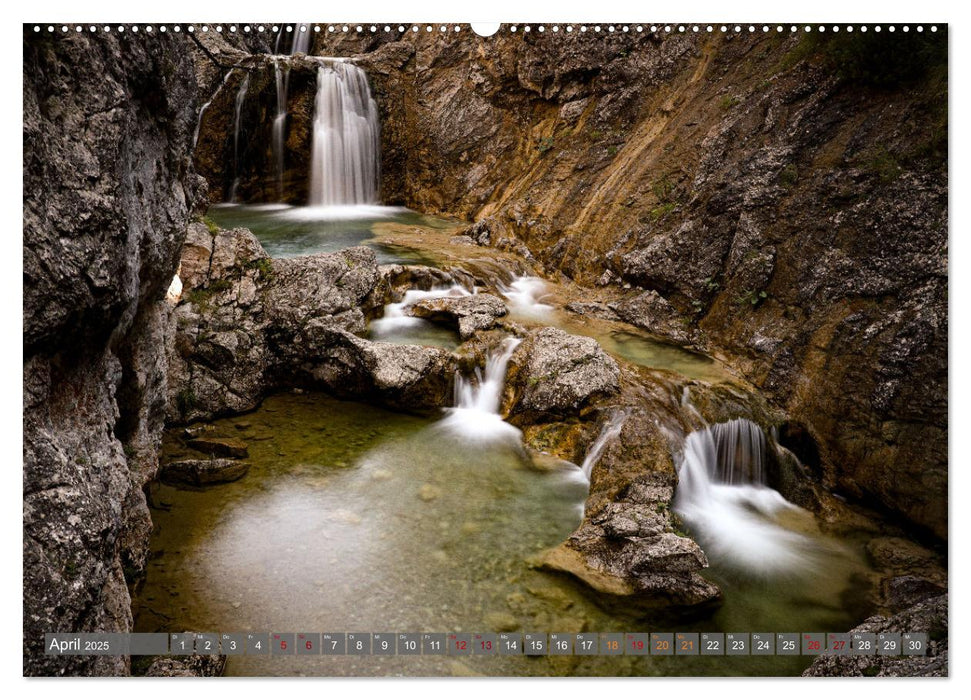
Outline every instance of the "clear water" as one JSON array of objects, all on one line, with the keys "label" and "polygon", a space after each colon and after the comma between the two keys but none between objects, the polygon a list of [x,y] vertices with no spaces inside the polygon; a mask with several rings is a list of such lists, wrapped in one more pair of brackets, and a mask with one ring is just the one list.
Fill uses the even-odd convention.
[{"label": "clear water", "polygon": [[[726,602],[711,618],[679,623],[602,609],[583,587],[565,576],[533,570],[528,563],[535,554],[564,540],[578,523],[587,485],[574,467],[552,472],[532,469],[508,443],[474,444],[439,428],[434,421],[313,394],[270,396],[255,413],[216,421],[216,433],[242,438],[249,445],[251,470],[241,481],[200,490],[180,490],[160,485],[152,494],[155,529],[146,582],[134,601],[137,631],[285,632],[489,632],[497,625],[538,632],[751,631],[845,630],[865,617],[859,563],[851,556],[829,559],[812,577],[750,577],[714,566],[710,573],[725,589]],[[800,673],[811,660],[805,657],[542,657],[263,657],[230,656],[228,675],[608,675],[788,675]],[[164,453],[173,456],[185,451],[172,431],[165,438]]]},{"label": "clear water", "polygon": [[222,228],[244,227],[250,229],[272,258],[287,258],[318,253],[335,252],[348,247],[366,245],[375,249],[379,263],[430,264],[432,260],[413,248],[385,244],[374,240],[372,227],[376,222],[392,221],[408,225],[428,227],[440,227],[451,224],[399,207],[365,206],[359,207],[293,207],[285,205],[226,205],[211,206],[206,215]]}]

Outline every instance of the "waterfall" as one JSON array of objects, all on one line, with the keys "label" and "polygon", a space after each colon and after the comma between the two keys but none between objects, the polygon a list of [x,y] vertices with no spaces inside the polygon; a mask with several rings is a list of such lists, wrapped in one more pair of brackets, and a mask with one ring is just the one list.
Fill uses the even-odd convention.
[{"label": "waterfall", "polygon": [[546,283],[539,277],[521,276],[515,278],[508,286],[500,285],[500,291],[509,302],[513,313],[525,318],[540,319],[547,317],[552,310],[552,306],[539,302],[546,295]]},{"label": "waterfall", "polygon": [[310,204],[317,207],[341,205],[373,204],[377,202],[379,181],[379,124],[377,106],[370,92],[365,71],[340,59],[328,59],[319,69],[313,129],[313,148],[311,162]]},{"label": "waterfall", "polygon": [[284,156],[286,120],[287,114],[287,92],[289,76],[289,63],[281,68],[281,62],[274,57],[273,62],[274,67],[277,102],[277,109],[272,125],[272,149],[274,156],[275,171],[277,182],[277,194],[278,200],[283,201],[283,173],[285,165]]},{"label": "waterfall", "polygon": [[429,323],[423,319],[406,315],[406,310],[419,301],[429,299],[469,296],[471,292],[458,285],[447,287],[434,288],[430,290],[408,290],[400,302],[392,303],[385,306],[383,317],[371,322],[371,332],[377,338],[390,335],[398,331],[420,326]]},{"label": "waterfall", "polygon": [[488,356],[484,372],[476,368],[474,381],[456,374],[454,401],[456,406],[446,409],[447,415],[437,426],[471,441],[488,442],[505,441],[514,442],[520,448],[521,433],[517,428],[503,421],[499,409],[508,361],[521,341],[511,337],[503,340],[502,344]]},{"label": "waterfall", "polygon": [[194,150],[197,145],[203,118],[205,113],[215,98],[227,83],[235,70],[235,68],[229,70],[224,77],[220,85],[217,89],[212,98],[203,104],[200,110],[193,136],[192,147]]},{"label": "waterfall", "polygon": [[581,466],[581,470],[588,480],[590,480],[593,468],[601,456],[607,444],[618,437],[628,416],[626,411],[620,410],[615,412],[603,427],[600,433],[588,451]]},{"label": "waterfall", "polygon": [[234,179],[232,184],[229,198],[231,203],[236,201],[236,191],[240,181],[239,170],[239,138],[242,109],[248,89],[250,77],[248,72],[241,84],[235,100],[234,125],[234,134],[233,138],[234,150]]},{"label": "waterfall", "polygon": [[[311,27],[313,23],[294,23],[292,26],[293,30],[290,34],[293,36],[288,54],[293,55],[298,53],[309,54],[310,42],[311,37],[309,29],[301,32],[301,27]],[[274,47],[274,53],[280,56],[282,39],[286,34],[284,27],[281,25]]]},{"label": "waterfall", "polygon": [[679,471],[679,482],[674,501],[674,509],[694,531],[703,547],[712,559],[750,573],[768,574],[805,572],[813,565],[815,544],[810,538],[783,527],[778,520],[785,512],[803,512],[765,484],[767,440],[760,426],[740,418],[691,432],[686,439]]}]

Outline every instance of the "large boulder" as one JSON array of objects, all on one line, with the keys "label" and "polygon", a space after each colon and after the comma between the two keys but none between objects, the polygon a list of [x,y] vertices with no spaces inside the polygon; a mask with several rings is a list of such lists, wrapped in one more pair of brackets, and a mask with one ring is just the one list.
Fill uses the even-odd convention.
[{"label": "large boulder", "polygon": [[564,417],[579,412],[597,398],[618,393],[620,372],[616,362],[591,338],[572,335],[555,328],[547,327],[530,332],[511,358],[509,382],[514,392],[510,413],[526,423],[545,417]]},{"label": "large boulder", "polygon": [[538,561],[543,568],[568,574],[585,583],[597,597],[609,605],[631,610],[666,611],[670,613],[684,613],[710,607],[721,602],[721,592],[698,573],[709,565],[705,554],[693,540],[676,532],[669,508],[675,481],[672,474],[652,473],[635,480],[619,498],[593,516],[587,517],[566,542],[544,553]]}]

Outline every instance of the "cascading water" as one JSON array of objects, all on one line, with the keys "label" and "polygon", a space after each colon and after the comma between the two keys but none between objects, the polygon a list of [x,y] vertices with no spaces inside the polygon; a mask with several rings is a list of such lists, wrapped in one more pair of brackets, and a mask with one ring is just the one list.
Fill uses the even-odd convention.
[{"label": "cascading water", "polygon": [[426,320],[406,315],[406,310],[417,302],[428,299],[468,296],[472,293],[457,284],[450,287],[434,288],[430,290],[408,290],[399,302],[389,304],[385,306],[383,317],[372,321],[370,327],[372,334],[377,340],[401,331],[429,324]]},{"label": "cascading water", "polygon": [[535,319],[541,319],[547,317],[553,309],[553,307],[540,301],[546,294],[546,286],[544,281],[537,277],[521,276],[515,278],[508,286],[500,285],[500,290],[509,302],[512,312],[521,317]]},{"label": "cascading water", "polygon": [[289,77],[289,64],[281,64],[280,60],[273,58],[277,101],[276,112],[272,125],[272,147],[277,185],[277,197],[281,202],[283,198],[283,175],[285,164],[284,152],[287,111],[287,97]]},{"label": "cascading water", "polygon": [[588,451],[580,468],[588,481],[591,477],[593,468],[600,458],[607,444],[618,437],[628,416],[627,411],[619,410],[614,413],[603,427],[600,433]]},{"label": "cascading water", "polygon": [[328,59],[319,68],[313,132],[313,148],[311,162],[310,205],[317,207],[348,205],[373,204],[377,202],[379,178],[379,123],[377,105],[371,95],[365,72],[358,67],[339,59]]},{"label": "cascading water", "polygon": [[230,69],[223,78],[222,82],[210,100],[204,103],[200,109],[200,110],[193,136],[192,146],[194,150],[197,145],[200,133],[203,117],[214,99],[228,82],[236,69]]},{"label": "cascading water", "polygon": [[230,202],[235,202],[236,198],[236,191],[239,184],[239,139],[242,107],[243,107],[248,89],[250,76],[248,72],[241,84],[235,100],[234,125],[234,135],[233,139],[234,149],[234,178],[230,192]]},{"label": "cascading water", "polygon": [[783,498],[778,492],[765,485],[767,440],[760,427],[748,420],[740,418],[692,432],[685,441],[674,508],[695,533],[705,550],[713,560],[751,574],[805,573],[814,566],[820,545],[811,538],[783,527],[778,520],[784,512],[804,512]]},{"label": "cascading water", "polygon": [[511,337],[503,340],[502,344],[488,356],[484,373],[477,367],[474,381],[457,374],[455,384],[455,406],[446,410],[447,416],[437,424],[438,427],[473,442],[506,442],[515,443],[517,449],[521,449],[521,431],[502,420],[499,409],[508,361],[521,341]]}]

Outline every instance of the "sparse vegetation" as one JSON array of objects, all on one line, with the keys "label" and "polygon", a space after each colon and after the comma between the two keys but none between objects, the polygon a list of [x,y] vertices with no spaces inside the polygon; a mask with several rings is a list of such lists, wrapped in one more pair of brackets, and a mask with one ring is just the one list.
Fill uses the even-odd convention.
[{"label": "sparse vegetation", "polygon": [[754,308],[760,305],[764,300],[768,298],[768,294],[764,290],[760,291],[752,290],[746,290],[736,299],[737,303],[744,305],[747,304]]},{"label": "sparse vegetation", "polygon": [[273,274],[271,258],[259,258],[245,263],[245,269],[250,270],[257,270],[262,278],[266,280],[272,279]]},{"label": "sparse vegetation", "polygon": [[719,101],[719,105],[722,110],[728,110],[739,104],[740,100],[737,96],[727,95]]},{"label": "sparse vegetation", "polygon": [[779,181],[782,186],[788,189],[795,185],[799,178],[798,170],[795,164],[790,163],[783,168],[779,175]]},{"label": "sparse vegetation", "polygon": [[544,154],[553,148],[554,144],[554,139],[551,137],[543,137],[537,141],[536,149],[538,150],[540,154]]}]

